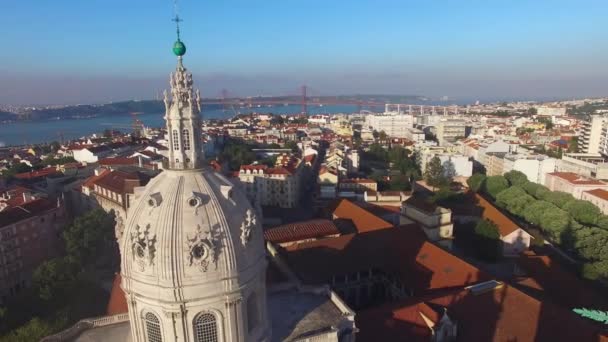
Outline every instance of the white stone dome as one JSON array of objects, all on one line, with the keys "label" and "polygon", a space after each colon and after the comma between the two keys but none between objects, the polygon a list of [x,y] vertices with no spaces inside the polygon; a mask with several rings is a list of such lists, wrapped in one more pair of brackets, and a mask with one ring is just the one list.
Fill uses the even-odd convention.
[{"label": "white stone dome", "polygon": [[210,170],[166,170],[153,179],[146,187],[137,191],[129,212],[122,241],[122,278],[125,291],[134,292],[141,296],[179,302],[211,297],[236,291],[253,278],[265,272],[265,252],[262,231],[254,211],[245,196],[234,187],[228,179]]}]

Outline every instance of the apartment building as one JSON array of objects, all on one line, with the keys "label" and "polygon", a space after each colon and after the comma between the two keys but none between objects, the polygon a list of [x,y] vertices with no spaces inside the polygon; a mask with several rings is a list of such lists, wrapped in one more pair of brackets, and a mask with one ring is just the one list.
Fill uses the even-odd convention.
[{"label": "apartment building", "polygon": [[253,203],[257,202],[261,205],[266,206],[272,206],[284,208],[293,208],[297,206],[299,201],[300,187],[300,181],[303,175],[304,164],[298,160],[286,166],[269,167],[265,165],[241,165],[238,176],[243,186],[246,194],[249,200]]},{"label": "apartment building", "polygon": [[379,132],[384,131],[388,137],[403,138],[407,138],[410,133],[409,130],[413,128],[414,122],[414,116],[407,114],[375,114],[366,116],[365,126],[373,129]]},{"label": "apartment building", "polygon": [[436,127],[436,135],[439,145],[445,145],[449,143],[453,143],[460,138],[464,138],[466,134],[466,123],[464,120],[448,119],[439,122]]},{"label": "apartment building", "polygon": [[0,304],[30,285],[33,271],[43,262],[59,255],[61,244],[61,231],[66,221],[65,209],[62,203],[34,196],[26,189],[21,188],[17,189],[12,188],[2,194],[1,200],[3,204],[0,208]]},{"label": "apartment building", "polygon": [[572,194],[577,199],[582,199],[584,191],[599,189],[608,190],[608,184],[595,179],[587,178],[574,173],[564,172],[555,172],[546,174],[545,185],[552,191],[560,191]]}]

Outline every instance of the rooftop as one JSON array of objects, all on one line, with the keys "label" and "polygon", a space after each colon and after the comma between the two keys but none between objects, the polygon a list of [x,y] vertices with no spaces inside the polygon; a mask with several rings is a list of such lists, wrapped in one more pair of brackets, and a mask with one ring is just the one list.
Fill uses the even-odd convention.
[{"label": "rooftop", "polygon": [[320,238],[332,235],[337,235],[341,233],[332,221],[323,219],[316,219],[307,221],[284,225],[269,229],[264,232],[264,236],[266,240],[275,243],[280,243],[298,241],[316,238]]},{"label": "rooftop", "polygon": [[608,191],[601,189],[596,189],[592,190],[586,191],[585,192],[590,194],[603,200],[608,200]]},{"label": "rooftop", "polygon": [[548,174],[560,178],[569,182],[575,185],[594,185],[603,186],[608,184],[594,179],[586,178],[582,176],[575,173],[569,172],[554,172]]}]

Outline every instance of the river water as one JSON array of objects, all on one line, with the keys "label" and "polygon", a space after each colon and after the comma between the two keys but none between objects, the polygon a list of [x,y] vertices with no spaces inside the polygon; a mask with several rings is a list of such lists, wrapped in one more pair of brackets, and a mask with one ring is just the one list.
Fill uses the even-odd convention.
[{"label": "river water", "polygon": [[[61,134],[65,140],[74,139],[102,132],[106,129],[113,129],[125,132],[130,131],[133,120],[131,114],[125,113],[124,115],[104,116],[86,119],[49,120],[41,121],[8,123],[0,123],[0,146],[34,144],[61,140]],[[300,113],[301,107],[297,105],[266,107],[247,109],[236,109],[241,113],[248,113],[254,111],[261,113],[290,114]],[[320,114],[351,113],[357,110],[356,106],[343,105],[329,106],[317,106],[309,105],[308,110],[309,114]],[[163,113],[144,113],[137,116],[146,127],[159,127],[164,126]],[[202,119],[225,118],[233,116],[236,112],[215,109],[206,111],[203,107]]]}]

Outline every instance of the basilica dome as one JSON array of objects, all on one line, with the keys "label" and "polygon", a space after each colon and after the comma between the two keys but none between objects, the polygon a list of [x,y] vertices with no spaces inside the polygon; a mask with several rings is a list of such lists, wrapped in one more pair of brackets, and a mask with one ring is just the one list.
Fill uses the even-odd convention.
[{"label": "basilica dome", "polygon": [[205,166],[202,141],[200,112],[201,108],[200,92],[194,91],[192,76],[183,65],[183,51],[179,51],[176,71],[170,77],[171,92],[164,95],[168,148],[163,171],[144,187],[136,188],[134,195],[129,201],[124,233],[120,239],[122,288],[126,296],[131,326],[131,337],[134,342],[192,341],[201,342],[236,341],[266,341],[270,333],[266,301],[266,265],[264,241],[259,218],[244,194],[225,177]]},{"label": "basilica dome", "polygon": [[254,210],[241,192],[235,190],[228,179],[210,170],[166,170],[153,179],[146,187],[138,191],[129,211],[122,243],[122,260],[123,284],[127,290],[137,288],[139,295],[163,298],[180,301],[224,294],[226,290],[237,289],[256,275],[262,273],[265,264],[262,232]]}]

